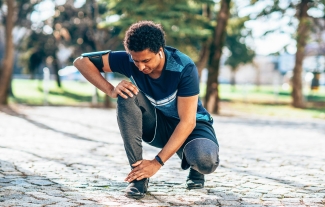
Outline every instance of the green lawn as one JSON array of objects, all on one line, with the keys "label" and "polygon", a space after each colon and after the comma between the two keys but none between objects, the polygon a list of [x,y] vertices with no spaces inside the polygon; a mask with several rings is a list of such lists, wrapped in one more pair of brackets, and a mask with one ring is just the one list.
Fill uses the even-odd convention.
[{"label": "green lawn", "polygon": [[[290,106],[291,100],[290,89],[282,89],[281,87],[265,86],[261,86],[258,88],[252,85],[238,85],[234,91],[230,85],[221,84],[219,88],[221,100],[220,106],[221,110],[221,114],[234,114],[236,113],[282,117],[305,118],[318,118],[325,119],[325,86],[321,87],[317,92],[313,92],[306,90],[304,92],[307,103],[307,109],[297,109]],[[63,81],[62,83],[62,87],[58,88],[55,81],[51,81],[49,85],[49,92],[47,98],[47,105],[90,106],[95,88],[89,82]],[[31,105],[44,105],[45,101],[45,96],[43,90],[43,81],[39,80],[25,80],[15,79],[13,82],[13,92],[16,97],[10,98],[10,102]],[[104,98],[104,94],[99,91],[99,106],[103,105]],[[205,86],[201,84],[201,97],[204,97]],[[111,99],[112,103],[116,101],[116,99]],[[118,83],[115,80],[113,84]]]},{"label": "green lawn", "polygon": [[[65,81],[62,82],[62,88],[57,87],[56,82],[51,80],[48,87],[49,91],[47,97],[47,101],[48,105],[85,105],[92,101],[92,95],[95,89],[91,84],[87,82]],[[43,90],[43,81],[37,80],[22,80],[15,79],[13,82],[13,89],[14,97],[9,100],[13,102],[31,105],[44,105],[45,101],[45,94]],[[103,102],[104,98],[104,94],[99,90],[99,102]]]},{"label": "green lawn", "polygon": [[[292,99],[291,98],[291,89],[284,89],[279,86],[263,86],[257,87],[254,85],[239,85],[234,88],[227,84],[222,84],[219,86],[220,96],[223,101],[234,101],[254,103],[280,104],[290,104]],[[310,102],[321,103],[321,102],[325,103],[325,86],[323,86],[317,91],[311,91],[308,89],[304,90],[305,99]],[[205,96],[205,85],[201,84],[201,97]]]},{"label": "green lawn", "polygon": [[246,114],[261,115],[278,117],[293,118],[318,118],[325,119],[325,87],[323,86],[317,91],[311,91],[308,89],[304,89],[304,95],[307,102],[307,107],[304,109],[298,109],[291,106],[291,89],[282,89],[279,85],[278,87],[272,86],[263,86],[257,87],[253,85],[240,85],[235,88],[235,90],[229,85],[220,85],[219,90],[220,90],[221,106],[221,112],[228,113],[234,112]]}]

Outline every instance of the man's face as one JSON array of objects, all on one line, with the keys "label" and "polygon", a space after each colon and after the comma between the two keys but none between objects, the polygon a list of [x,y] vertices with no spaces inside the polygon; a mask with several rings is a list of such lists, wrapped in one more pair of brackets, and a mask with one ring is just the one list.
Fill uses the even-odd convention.
[{"label": "man's face", "polygon": [[162,55],[160,55],[160,53],[163,54],[162,51],[163,51],[162,48],[161,49],[157,54],[152,52],[148,49],[138,52],[131,51],[129,52],[133,60],[135,65],[137,66],[139,70],[145,74],[150,74],[158,70],[162,69],[163,65],[164,65]]}]

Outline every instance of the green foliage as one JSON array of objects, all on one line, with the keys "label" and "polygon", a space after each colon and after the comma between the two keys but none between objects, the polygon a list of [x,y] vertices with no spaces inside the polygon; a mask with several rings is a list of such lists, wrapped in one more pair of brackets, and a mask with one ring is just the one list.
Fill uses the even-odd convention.
[{"label": "green foliage", "polygon": [[239,65],[242,64],[251,62],[253,58],[255,55],[254,51],[248,48],[246,44],[241,42],[240,40],[241,36],[237,34],[235,35],[228,35],[226,39],[226,44],[231,53],[231,54],[227,60],[226,60],[225,64],[229,65],[232,69],[232,70],[236,70]]},{"label": "green foliage", "polygon": [[248,63],[252,61],[256,53],[252,50],[246,45],[243,33],[245,31],[246,34],[249,34],[251,32],[246,28],[245,27],[245,22],[249,20],[249,17],[247,16],[242,17],[238,17],[236,10],[232,13],[232,17],[228,20],[227,33],[225,45],[229,50],[231,54],[229,56],[225,63],[225,64],[230,66],[232,70],[236,70],[239,65],[242,64]]},{"label": "green foliage", "polygon": [[149,0],[133,0],[127,1],[113,0],[102,0],[102,2],[106,2],[109,9],[107,16],[115,15],[119,15],[119,20],[115,22],[103,22],[100,26],[112,29],[116,29],[120,30],[119,37],[121,41],[124,37],[124,33],[130,25],[138,21],[145,20],[153,21],[162,25],[166,33],[167,44],[176,47],[190,56],[195,60],[198,59],[199,50],[202,41],[205,40],[211,36],[213,31],[213,26],[207,17],[202,16],[202,3],[211,4],[215,2],[206,0],[199,1],[179,0],[180,1],[165,0],[157,1],[154,3]]}]

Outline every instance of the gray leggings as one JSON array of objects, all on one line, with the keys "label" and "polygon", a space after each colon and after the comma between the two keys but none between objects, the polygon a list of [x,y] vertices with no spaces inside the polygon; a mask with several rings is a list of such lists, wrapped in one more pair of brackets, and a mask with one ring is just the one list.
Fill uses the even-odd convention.
[{"label": "gray leggings", "polygon": [[[117,102],[117,117],[118,123],[124,143],[125,149],[130,165],[142,159],[142,140],[153,146],[160,148],[163,148],[168,141],[179,121],[178,119],[170,118],[165,116],[151,104],[149,100],[145,97],[143,93],[139,92],[136,96],[125,99],[119,96]],[[181,168],[186,169],[190,167],[204,174],[213,173],[219,164],[219,146],[213,129],[210,123],[198,122],[194,130],[182,146],[177,152],[177,154],[182,160]]]}]

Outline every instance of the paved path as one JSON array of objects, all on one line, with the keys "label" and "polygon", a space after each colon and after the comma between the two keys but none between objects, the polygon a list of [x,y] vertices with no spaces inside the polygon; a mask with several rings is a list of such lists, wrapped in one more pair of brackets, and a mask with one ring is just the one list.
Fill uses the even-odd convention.
[{"label": "paved path", "polygon": [[[245,206],[249,207],[268,206],[325,206],[325,122],[318,120],[282,120],[276,119],[233,117],[215,117],[215,127],[221,147],[220,155],[221,165],[214,173],[206,176],[206,188],[199,190],[186,190],[184,183],[188,172],[180,170],[180,163],[177,156],[172,157],[160,171],[151,179],[147,196],[141,200],[134,200],[125,197],[123,192],[128,183],[123,181],[129,170],[117,124],[114,110],[66,107],[19,107],[14,109],[0,108],[0,206],[44,206],[48,207],[57,206]],[[144,144],[144,159],[152,159],[159,150]]]}]

